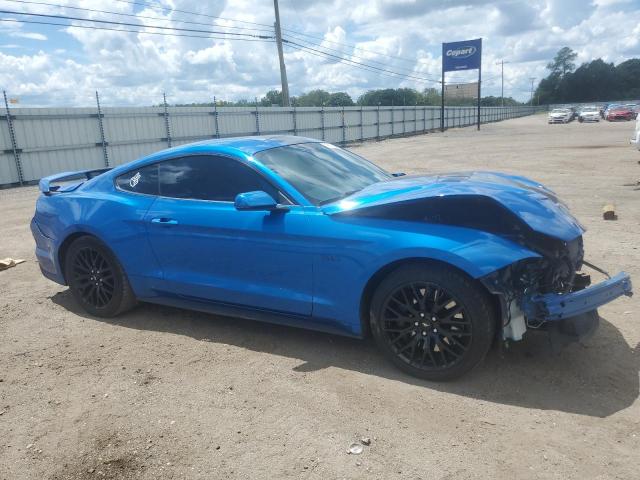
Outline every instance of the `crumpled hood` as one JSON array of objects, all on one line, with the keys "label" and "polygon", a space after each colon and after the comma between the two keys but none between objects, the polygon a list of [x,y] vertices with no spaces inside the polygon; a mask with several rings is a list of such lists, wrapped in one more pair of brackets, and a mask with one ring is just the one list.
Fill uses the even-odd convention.
[{"label": "crumpled hood", "polygon": [[417,176],[404,176],[384,182],[375,183],[356,193],[337,202],[327,205],[322,209],[325,213],[331,215],[396,203],[408,202],[431,197],[458,196],[484,196],[494,199],[519,217],[535,231],[569,242],[584,233],[585,229],[571,214],[566,206],[553,192],[542,185],[524,177],[494,172],[462,172],[446,174]]}]

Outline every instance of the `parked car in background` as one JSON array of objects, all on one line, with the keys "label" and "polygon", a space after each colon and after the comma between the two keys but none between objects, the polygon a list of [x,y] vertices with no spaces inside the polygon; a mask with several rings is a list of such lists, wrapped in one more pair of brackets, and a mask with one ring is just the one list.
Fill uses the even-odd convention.
[{"label": "parked car in background", "polygon": [[638,104],[627,104],[626,107],[628,107],[634,114],[634,119],[637,118],[638,114],[638,113],[640,110],[640,105]]},{"label": "parked car in background", "polygon": [[611,109],[616,108],[621,106],[623,105],[612,103],[611,104],[607,104],[603,107],[601,115],[602,118],[606,120],[607,114]]},{"label": "parked car in background", "polygon": [[630,108],[626,106],[618,106],[613,108],[608,109],[605,118],[609,121],[629,121],[635,119],[636,113]]},{"label": "parked car in background", "polygon": [[568,123],[572,120],[573,116],[573,112],[569,109],[565,108],[557,108],[550,111],[548,115],[548,124],[561,123]]},{"label": "parked car in background", "polygon": [[43,276],[68,287],[78,304],[91,315],[110,318],[132,308],[138,300],[359,337],[373,336],[382,353],[406,373],[431,380],[444,380],[462,375],[481,362],[494,341],[520,341],[527,330],[547,331],[553,344],[560,346],[593,333],[599,324],[598,307],[632,291],[630,277],[622,272],[594,286],[584,272],[583,228],[553,191],[532,180],[504,173],[476,172],[406,176],[387,172],[354,153],[319,140],[290,136],[257,136],[206,141],[172,148],[111,169],[58,174],[42,179],[31,229],[36,243],[36,254]]},{"label": "parked car in background", "polygon": [[583,122],[599,122],[600,118],[599,109],[595,106],[586,106],[581,109],[578,116],[578,121],[582,123]]}]

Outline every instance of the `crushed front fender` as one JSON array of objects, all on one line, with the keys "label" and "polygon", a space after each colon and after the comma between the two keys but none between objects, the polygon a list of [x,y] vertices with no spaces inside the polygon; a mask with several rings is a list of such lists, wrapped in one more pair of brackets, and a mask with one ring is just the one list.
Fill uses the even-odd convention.
[{"label": "crushed front fender", "polygon": [[541,321],[558,321],[581,315],[594,310],[603,305],[610,302],[623,295],[632,296],[632,283],[628,274],[622,272],[596,285],[575,292],[564,294],[536,294],[522,298],[522,309],[529,322],[533,319]]}]

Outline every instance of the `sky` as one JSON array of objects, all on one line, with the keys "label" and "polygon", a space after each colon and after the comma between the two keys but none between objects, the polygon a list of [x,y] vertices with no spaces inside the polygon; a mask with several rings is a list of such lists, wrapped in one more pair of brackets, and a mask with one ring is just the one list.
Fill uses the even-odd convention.
[{"label": "sky", "polygon": [[[255,36],[273,36],[274,9],[272,0],[31,0],[0,0],[0,87],[20,106],[94,106],[97,89],[103,105],[159,105],[165,92],[169,103],[211,102],[213,98],[231,100],[260,98],[268,90],[281,88],[276,43]],[[442,42],[483,38],[483,95],[500,95],[500,61],[504,61],[504,94],[522,101],[530,97],[531,77],[535,84],[547,74],[546,65],[560,48],[568,46],[578,53],[577,64],[599,58],[616,63],[640,56],[640,0],[436,0],[280,0],[286,66],[292,96],[315,89],[347,92],[355,99],[367,90],[379,88],[440,88]],[[143,31],[169,34],[140,33],[141,28],[47,17],[23,16],[12,12],[58,15],[144,25]],[[447,73],[447,83],[475,81],[476,71]],[[128,32],[79,28],[78,24],[137,31]],[[66,24],[54,25],[33,24],[26,21]],[[199,30],[178,32],[167,28]],[[223,32],[213,39],[210,31]],[[163,31],[149,26],[165,26]]]}]

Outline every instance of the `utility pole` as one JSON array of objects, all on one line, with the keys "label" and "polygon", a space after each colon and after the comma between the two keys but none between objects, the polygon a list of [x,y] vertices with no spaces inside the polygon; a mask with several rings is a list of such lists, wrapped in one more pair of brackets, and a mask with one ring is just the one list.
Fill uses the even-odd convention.
[{"label": "utility pole", "polygon": [[533,88],[534,82],[536,78],[534,77],[530,77],[531,83],[531,91],[530,102],[530,106],[532,106],[533,102]]},{"label": "utility pole", "polygon": [[290,103],[288,83],[283,53],[282,40],[279,11],[278,0],[274,0],[275,20],[275,24],[274,24],[279,60],[281,80],[282,102],[282,107],[290,107]]}]

